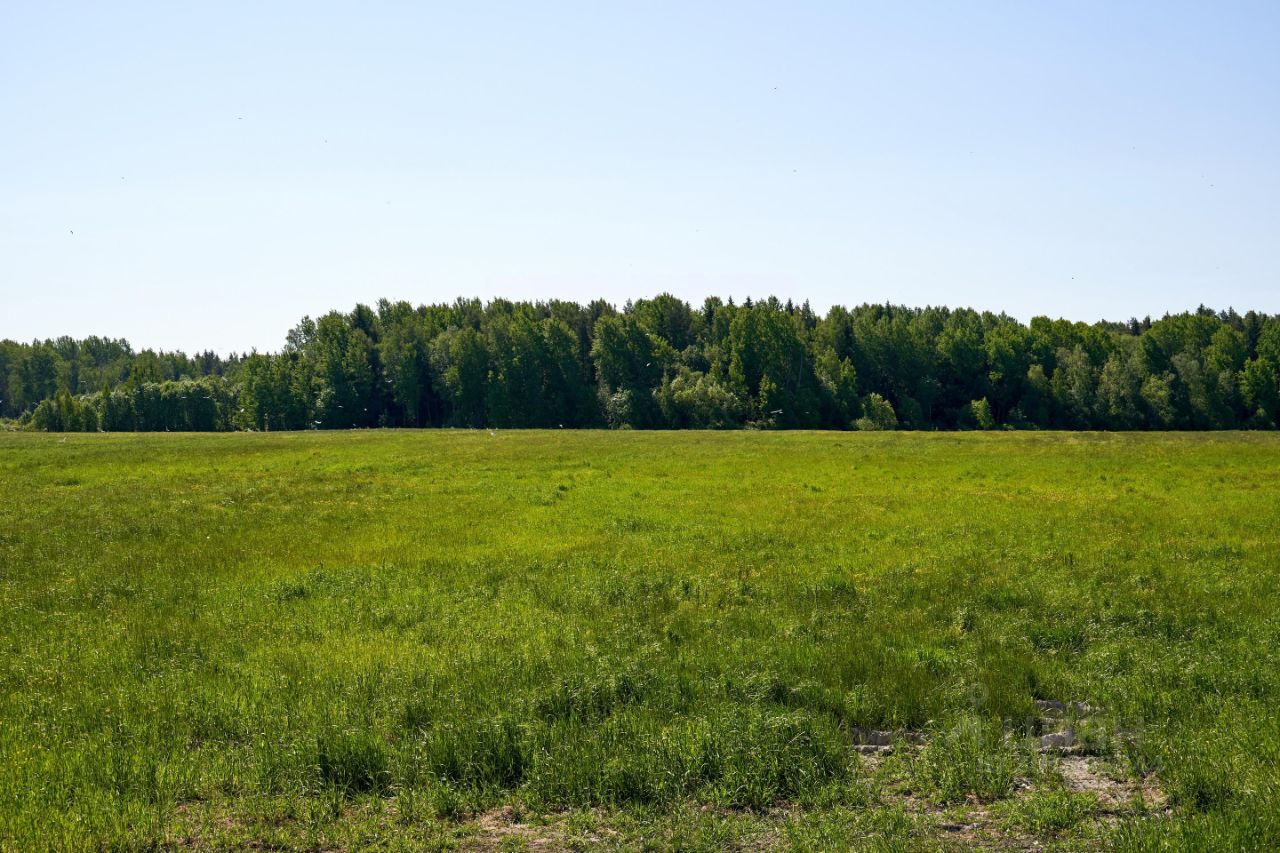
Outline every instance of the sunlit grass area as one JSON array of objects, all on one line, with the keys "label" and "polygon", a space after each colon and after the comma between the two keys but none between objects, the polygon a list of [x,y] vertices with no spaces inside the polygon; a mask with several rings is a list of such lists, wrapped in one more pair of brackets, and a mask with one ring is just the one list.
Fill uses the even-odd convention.
[{"label": "sunlit grass area", "polygon": [[[175,847],[396,848],[907,848],[1055,845],[1070,848],[1267,849],[1280,837],[1280,590],[1280,440],[1268,434],[940,434],[387,431],[224,435],[0,435],[0,843],[11,850]],[[1065,749],[1045,749],[1045,735],[1069,730]]]}]

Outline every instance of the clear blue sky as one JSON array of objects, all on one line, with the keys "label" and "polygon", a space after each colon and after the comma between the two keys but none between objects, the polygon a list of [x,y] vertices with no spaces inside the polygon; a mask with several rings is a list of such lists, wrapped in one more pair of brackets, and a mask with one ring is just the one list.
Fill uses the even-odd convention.
[{"label": "clear blue sky", "polygon": [[276,349],[298,317],[388,297],[428,303],[460,296],[623,300],[667,290],[697,303],[707,294],[809,298],[816,308],[869,301],[956,305],[1095,321],[1212,305],[1280,311],[1280,2],[488,3],[10,3],[0,12],[0,337],[124,335],[140,348]]}]

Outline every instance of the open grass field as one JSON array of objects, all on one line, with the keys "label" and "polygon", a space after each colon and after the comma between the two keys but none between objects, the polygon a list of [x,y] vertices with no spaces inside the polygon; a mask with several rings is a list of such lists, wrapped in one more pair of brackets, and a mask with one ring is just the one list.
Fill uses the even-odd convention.
[{"label": "open grass field", "polygon": [[1256,434],[871,434],[432,431],[140,436],[0,434],[0,845],[5,849],[656,849],[1275,848],[1280,830],[1280,436]]}]

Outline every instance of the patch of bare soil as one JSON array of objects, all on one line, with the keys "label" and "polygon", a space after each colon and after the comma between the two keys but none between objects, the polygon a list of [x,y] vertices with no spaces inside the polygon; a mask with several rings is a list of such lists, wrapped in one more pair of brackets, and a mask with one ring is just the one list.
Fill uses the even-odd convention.
[{"label": "patch of bare soil", "polygon": [[[1035,851],[1050,846],[1046,840],[1016,827],[1008,817],[1007,803],[1016,803],[1036,793],[1038,787],[1024,780],[1018,783],[1011,798],[999,804],[983,803],[973,800],[958,808],[946,809],[926,799],[912,796],[907,798],[907,809],[916,815],[933,820],[944,841],[958,849]],[[1165,807],[1166,797],[1151,779],[1135,780],[1119,778],[1100,760],[1078,754],[1067,754],[1060,757],[1057,767],[1064,788],[1070,792],[1091,794],[1097,799],[1098,809],[1083,823],[1110,824],[1141,809],[1157,810]]]},{"label": "patch of bare soil", "polygon": [[524,821],[520,814],[509,806],[477,815],[473,822],[476,827],[476,833],[460,839],[460,850],[472,851],[522,850],[551,852],[570,850],[569,845],[562,828],[557,823],[534,824]]},{"label": "patch of bare soil", "polygon": [[1118,779],[1108,772],[1105,766],[1097,760],[1083,755],[1064,755],[1060,758],[1058,769],[1067,788],[1075,792],[1090,793],[1096,796],[1100,805],[1110,812],[1127,810],[1136,800],[1140,800],[1148,809],[1159,809],[1165,807],[1166,797],[1152,779],[1132,780]]},{"label": "patch of bare soil", "polygon": [[[1096,826],[1111,824],[1136,813],[1162,810],[1167,807],[1167,798],[1153,779],[1127,779],[1101,758],[1087,754],[1088,749],[1077,737],[1077,724],[1086,725],[1098,716],[1100,709],[1087,703],[1036,700],[1042,734],[1038,739],[1038,750],[1052,763],[1064,789],[1073,793],[1093,795],[1098,808],[1082,822]],[[944,807],[914,793],[898,796],[907,810],[937,827],[944,844],[957,849],[1008,850],[1043,850],[1049,842],[1032,833],[1020,830],[1010,816],[1011,807],[1037,793],[1037,786],[1026,779],[1017,782],[1012,797],[998,804],[983,803],[974,798],[959,807]],[[874,771],[883,757],[893,753],[889,737],[861,737],[865,765]],[[894,744],[914,746],[923,743],[923,737],[917,734],[911,737],[897,736],[891,740]]]}]

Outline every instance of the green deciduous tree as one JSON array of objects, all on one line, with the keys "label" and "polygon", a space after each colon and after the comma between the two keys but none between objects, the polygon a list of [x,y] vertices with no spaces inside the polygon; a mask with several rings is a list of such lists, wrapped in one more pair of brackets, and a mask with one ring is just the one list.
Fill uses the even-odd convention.
[{"label": "green deciduous tree", "polygon": [[862,403],[863,415],[856,421],[856,425],[859,430],[875,431],[897,429],[898,421],[891,404],[877,393],[873,392]]},{"label": "green deciduous tree", "polygon": [[288,332],[280,353],[235,355],[134,350],[123,339],[62,337],[28,343],[0,340],[0,416],[43,428],[87,421],[75,413],[87,405],[99,430],[250,429],[265,430],[385,426],[622,427],[728,427],[848,429],[852,424],[885,425],[916,429],[970,428],[986,422],[1018,428],[1169,429],[1272,428],[1277,424],[1275,366],[1280,364],[1280,319],[1256,312],[1198,310],[1160,318],[1088,324],[1035,316],[1026,326],[1011,317],[970,310],[874,304],[832,308],[819,319],[805,302],[708,298],[696,309],[673,295],[663,294],[615,308],[600,299],[590,303],[463,299],[427,306],[387,300],[301,321]]},{"label": "green deciduous tree", "polygon": [[1274,428],[1280,416],[1280,380],[1276,365],[1267,357],[1261,356],[1245,362],[1240,375],[1240,392],[1247,410],[1250,425],[1265,428]]}]

